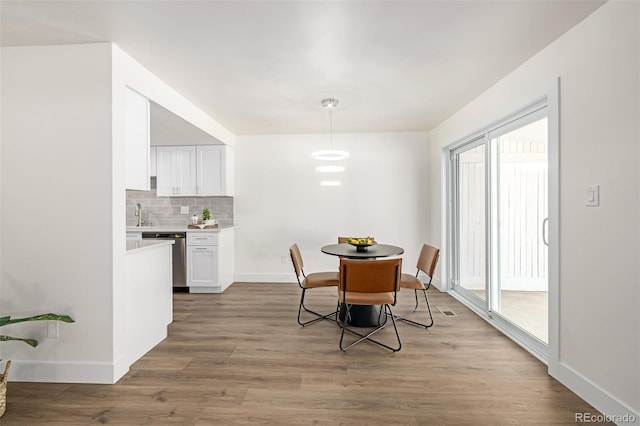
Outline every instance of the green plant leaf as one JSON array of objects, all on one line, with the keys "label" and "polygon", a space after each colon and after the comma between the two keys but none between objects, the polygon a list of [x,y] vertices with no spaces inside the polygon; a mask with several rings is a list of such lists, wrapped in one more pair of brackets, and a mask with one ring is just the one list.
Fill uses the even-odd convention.
[{"label": "green plant leaf", "polygon": [[44,321],[51,320],[60,321],[68,323],[72,323],[75,322],[70,316],[66,315],[62,315],[50,313],[28,317],[13,319],[9,316],[1,317],[0,320],[0,327],[6,325],[16,323],[32,321]]},{"label": "green plant leaf", "polygon": [[4,335],[0,335],[0,341],[21,341],[33,347],[37,347],[38,345],[38,341],[34,339],[17,338],[15,337]]},{"label": "green plant leaf", "polygon": [[[68,315],[62,315],[51,313],[44,314],[36,315],[33,316],[13,319],[9,316],[0,317],[0,327],[6,325],[17,323],[35,321],[59,321],[69,323],[76,322]],[[0,342],[5,341],[21,341],[33,347],[38,347],[38,341],[34,339],[24,338],[19,338],[6,335],[0,335]]]}]

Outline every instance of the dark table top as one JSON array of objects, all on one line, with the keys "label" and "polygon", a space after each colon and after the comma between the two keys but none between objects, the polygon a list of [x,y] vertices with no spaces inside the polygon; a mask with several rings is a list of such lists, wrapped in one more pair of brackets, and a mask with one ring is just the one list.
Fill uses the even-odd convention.
[{"label": "dark table top", "polygon": [[404,253],[404,249],[400,247],[386,244],[377,244],[367,247],[366,251],[357,251],[355,246],[345,243],[340,244],[335,244],[327,245],[321,248],[322,252],[331,255],[350,258],[357,258],[364,259],[400,255]]}]

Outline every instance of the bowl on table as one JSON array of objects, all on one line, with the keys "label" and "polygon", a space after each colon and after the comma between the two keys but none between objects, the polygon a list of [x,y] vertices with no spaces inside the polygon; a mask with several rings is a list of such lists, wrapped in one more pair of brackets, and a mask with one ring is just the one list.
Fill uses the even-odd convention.
[{"label": "bowl on table", "polygon": [[362,238],[349,237],[346,242],[351,245],[356,247],[356,252],[362,252],[367,251],[368,247],[377,244],[372,237],[360,237]]}]

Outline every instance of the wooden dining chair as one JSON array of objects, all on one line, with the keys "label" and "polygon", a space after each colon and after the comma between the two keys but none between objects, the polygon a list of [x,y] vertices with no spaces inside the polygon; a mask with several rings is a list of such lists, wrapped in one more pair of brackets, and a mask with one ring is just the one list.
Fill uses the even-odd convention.
[{"label": "wooden dining chair", "polygon": [[[300,250],[296,243],[290,247],[290,254],[298,284],[302,291],[299,305],[297,321],[302,327],[324,319],[332,321],[336,321],[338,309],[328,314],[322,314],[307,308],[304,303],[306,291],[313,288],[330,287],[337,287],[339,283],[339,276],[338,272],[317,272],[305,274],[304,269],[304,265]],[[303,309],[307,312],[318,317],[304,322],[301,321],[301,314]]]},{"label": "wooden dining chair", "polygon": [[[397,300],[397,293],[400,289],[400,283],[402,259],[400,258],[373,260],[361,260],[340,258],[340,278],[338,290],[338,301],[347,307],[341,322],[342,330],[339,345],[340,349],[344,351],[365,340],[396,352],[401,349],[401,342],[396,323],[391,307],[395,305]],[[355,331],[353,327],[348,327],[351,319],[351,310],[354,305],[381,305],[380,315],[378,317],[378,324],[372,330],[365,334]],[[389,323],[389,318],[393,325],[398,346],[392,346],[370,337],[387,327]],[[344,338],[346,330],[360,338],[344,347]]]},{"label": "wooden dining chair", "polygon": [[[438,260],[440,250],[425,243],[421,250],[417,263],[417,270],[415,276],[410,274],[403,273],[401,276],[400,287],[404,289],[410,289],[414,290],[415,304],[413,311],[415,313],[419,307],[418,290],[423,292],[426,304],[428,316],[428,322],[424,323],[419,322],[403,317],[395,317],[399,320],[414,325],[427,328],[432,326],[434,322],[427,295],[427,291],[430,287]],[[425,284],[419,278],[420,271],[427,275],[428,279]]]}]

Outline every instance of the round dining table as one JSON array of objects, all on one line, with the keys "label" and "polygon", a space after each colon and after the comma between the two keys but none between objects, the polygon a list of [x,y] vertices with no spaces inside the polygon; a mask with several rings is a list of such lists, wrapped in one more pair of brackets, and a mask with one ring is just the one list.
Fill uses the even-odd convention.
[{"label": "round dining table", "polygon": [[[404,249],[400,247],[386,244],[375,244],[360,250],[353,246],[347,243],[325,245],[320,250],[326,254],[353,259],[371,259],[394,256],[400,255],[404,253]],[[380,315],[382,307],[377,305],[351,305],[349,325],[357,327],[374,327],[383,324],[387,320],[386,315]],[[346,305],[341,303],[339,317],[341,321],[345,321],[346,311]]]},{"label": "round dining table", "polygon": [[333,244],[327,245],[321,248],[321,252],[331,255],[342,257],[357,259],[367,259],[400,255],[404,253],[404,249],[400,247],[386,244],[374,244],[365,248],[360,250],[348,243],[342,243],[338,244]]}]

